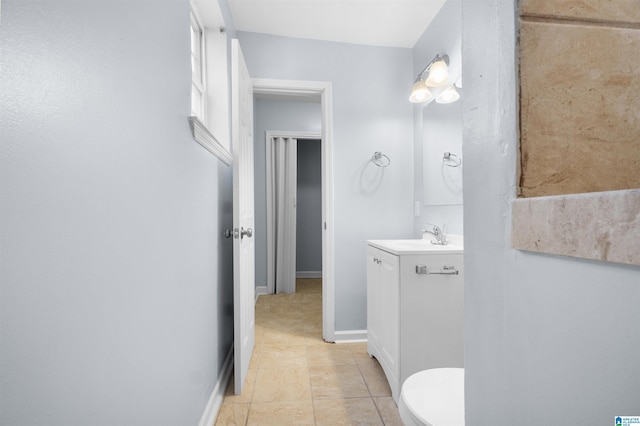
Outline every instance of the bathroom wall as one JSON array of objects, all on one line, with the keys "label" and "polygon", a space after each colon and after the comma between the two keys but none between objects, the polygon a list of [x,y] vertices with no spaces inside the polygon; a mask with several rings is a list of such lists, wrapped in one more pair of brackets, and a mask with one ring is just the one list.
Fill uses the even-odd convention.
[{"label": "bathroom wall", "polygon": [[[333,89],[333,130],[334,216],[333,231],[335,238],[335,330],[340,331],[366,329],[366,239],[412,238],[413,187],[413,163],[411,105],[407,100],[412,74],[410,49],[376,47],[273,36],[239,31],[238,36],[252,77],[320,81],[331,81]],[[375,151],[382,151],[391,158],[391,165],[383,170],[373,165],[370,160]]]},{"label": "bathroom wall", "polygon": [[464,83],[463,110],[465,270],[465,403],[466,425],[612,424],[615,415],[635,415],[640,412],[640,364],[637,359],[640,348],[640,268],[636,267],[514,250],[510,245],[511,204],[517,194],[518,129],[516,47],[516,12],[513,0],[462,0],[463,30],[462,44]]},{"label": "bathroom wall", "polygon": [[255,212],[255,228],[256,266],[255,272],[256,280],[256,286],[267,286],[267,281],[266,198],[266,131],[297,131],[321,134],[321,109],[319,103],[258,98],[254,100],[254,148]]},{"label": "bathroom wall", "polygon": [[298,144],[297,211],[296,256],[296,270],[303,276],[312,275],[317,277],[321,274],[322,268],[322,193],[321,170],[321,140],[301,140]]},{"label": "bathroom wall", "polygon": [[[414,201],[420,205],[420,214],[414,217],[414,237],[420,237],[426,223],[431,223],[439,226],[446,225],[446,232],[463,235],[463,215],[462,178],[464,163],[458,168],[443,167],[443,152],[455,153],[462,161],[461,108],[461,101],[455,103],[443,105],[434,102],[427,104],[417,104],[413,105],[414,129]],[[450,72],[454,80],[461,75],[461,7],[460,0],[448,0],[417,42],[412,51],[414,79],[437,54],[448,54],[450,58]],[[411,82],[407,82],[406,97],[408,97]],[[465,87],[459,91],[464,98]]]},{"label": "bathroom wall", "polygon": [[231,243],[222,237],[222,229],[231,225],[231,170],[193,140],[188,125],[190,81],[189,2],[178,0],[163,2],[131,1],[2,1],[0,74],[2,147],[0,152],[1,242],[0,425],[88,425],[197,425],[218,378],[233,337]]}]

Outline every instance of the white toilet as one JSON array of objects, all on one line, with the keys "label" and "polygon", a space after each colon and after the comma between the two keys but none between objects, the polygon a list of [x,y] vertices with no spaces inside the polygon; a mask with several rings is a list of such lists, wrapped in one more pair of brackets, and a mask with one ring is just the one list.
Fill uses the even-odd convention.
[{"label": "white toilet", "polygon": [[401,393],[398,404],[400,417],[406,426],[464,426],[464,368],[437,368],[420,371],[407,378],[402,386]]}]

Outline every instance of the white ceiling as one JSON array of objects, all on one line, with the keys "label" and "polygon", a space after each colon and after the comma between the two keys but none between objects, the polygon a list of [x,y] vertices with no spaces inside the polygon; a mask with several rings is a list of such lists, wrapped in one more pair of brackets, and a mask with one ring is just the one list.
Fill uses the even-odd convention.
[{"label": "white ceiling", "polygon": [[412,48],[446,0],[228,0],[235,24],[236,30],[284,36],[370,45]]}]

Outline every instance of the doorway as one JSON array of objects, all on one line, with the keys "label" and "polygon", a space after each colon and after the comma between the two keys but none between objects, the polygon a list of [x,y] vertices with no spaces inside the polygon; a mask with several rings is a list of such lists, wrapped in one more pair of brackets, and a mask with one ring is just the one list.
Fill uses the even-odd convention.
[{"label": "doorway", "polygon": [[[266,294],[295,293],[297,278],[322,278],[322,224],[321,141],[319,133],[279,131],[266,131],[265,137],[266,203]],[[258,116],[261,108],[257,106],[256,111]],[[273,103],[269,103],[268,107],[273,107]]]},{"label": "doorway", "polygon": [[332,83],[327,82],[265,79],[253,79],[254,94],[259,95],[273,96],[280,99],[299,100],[314,100],[320,103],[321,115],[321,129],[320,133],[321,147],[321,164],[322,198],[321,206],[322,216],[321,230],[322,234],[322,332],[324,341],[335,342],[334,259],[333,198],[333,123],[332,100]]}]

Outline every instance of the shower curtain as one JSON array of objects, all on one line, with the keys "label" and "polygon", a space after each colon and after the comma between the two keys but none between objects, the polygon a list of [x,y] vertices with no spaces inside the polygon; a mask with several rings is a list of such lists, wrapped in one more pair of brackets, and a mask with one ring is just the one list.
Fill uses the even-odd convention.
[{"label": "shower curtain", "polygon": [[295,293],[296,264],[296,209],[297,167],[297,139],[288,137],[271,137],[267,149],[267,271],[267,287],[269,292],[276,293]]}]

